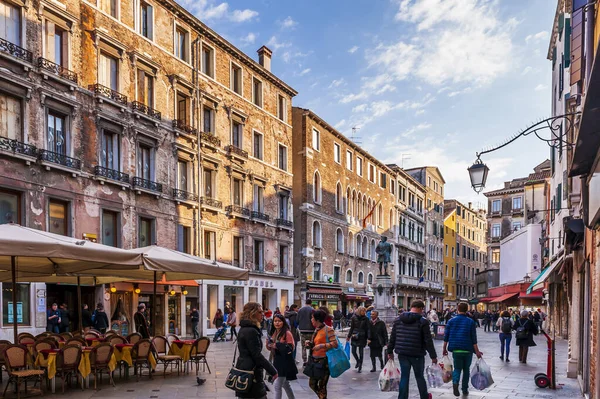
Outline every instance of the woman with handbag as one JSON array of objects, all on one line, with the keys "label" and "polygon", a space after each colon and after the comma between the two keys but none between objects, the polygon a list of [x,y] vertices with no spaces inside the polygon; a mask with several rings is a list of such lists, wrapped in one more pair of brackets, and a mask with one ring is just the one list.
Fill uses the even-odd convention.
[{"label": "woman with handbag", "polygon": [[298,371],[295,363],[295,359],[292,356],[295,345],[295,341],[285,319],[284,315],[275,313],[273,317],[273,323],[275,331],[271,337],[268,337],[266,346],[274,355],[274,365],[277,370],[278,377],[274,384],[275,394],[275,399],[282,399],[282,389],[285,390],[288,399],[294,399],[295,397],[291,387],[289,381],[296,380]]},{"label": "woman with handbag", "polygon": [[309,377],[309,386],[317,395],[319,399],[327,399],[327,385],[330,375],[327,356],[327,351],[332,348],[337,348],[338,342],[334,329],[326,327],[325,322],[327,315],[324,311],[319,309],[312,314],[311,322],[315,329],[311,340],[305,343],[311,352],[309,361],[304,370],[304,374]]},{"label": "woman with handbag", "polygon": [[[240,328],[238,332],[237,349],[239,352],[239,356],[235,362],[235,366],[230,372],[227,378],[226,386],[236,391],[236,397],[258,399],[266,399],[267,389],[264,382],[264,370],[272,377],[273,381],[276,381],[278,376],[276,368],[262,355],[263,346],[262,341],[261,323],[263,316],[263,311],[262,307],[259,303],[249,302],[244,307],[240,317]],[[236,373],[238,376],[237,380],[244,382],[241,384],[233,384],[230,386],[229,381],[236,379]]]},{"label": "woman with handbag", "polygon": [[379,359],[382,371],[384,367],[382,349],[388,344],[388,337],[387,328],[384,322],[378,318],[378,310],[372,310],[369,326],[368,344],[370,348],[370,356],[372,364],[372,368],[370,372],[376,372],[376,360]]},{"label": "woman with handbag", "polygon": [[367,340],[369,328],[369,321],[366,316],[366,308],[361,305],[356,311],[354,316],[351,321],[351,326],[347,338],[347,342],[349,339],[352,347],[352,354],[356,361],[356,367],[359,373],[361,372],[363,363],[364,353],[364,348],[367,344]]}]

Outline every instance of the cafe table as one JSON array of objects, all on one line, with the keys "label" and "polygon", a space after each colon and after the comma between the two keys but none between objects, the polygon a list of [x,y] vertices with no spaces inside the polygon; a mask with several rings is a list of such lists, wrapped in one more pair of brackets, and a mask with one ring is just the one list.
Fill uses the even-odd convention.
[{"label": "cafe table", "polygon": [[187,367],[187,363],[190,359],[190,353],[193,346],[195,340],[174,340],[171,345],[169,350],[168,355],[176,355],[181,357],[183,362]]},{"label": "cafe table", "polygon": [[[126,363],[129,367],[133,366],[132,351],[134,344],[114,344],[114,355],[116,359],[116,364],[120,363],[121,361]],[[155,370],[156,366],[156,359],[150,351],[148,358],[150,365],[152,370]]]}]

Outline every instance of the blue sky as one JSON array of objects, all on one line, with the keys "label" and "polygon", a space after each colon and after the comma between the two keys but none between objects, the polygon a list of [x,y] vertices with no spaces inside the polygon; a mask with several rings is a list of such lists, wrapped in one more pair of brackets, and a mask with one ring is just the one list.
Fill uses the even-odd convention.
[{"label": "blue sky", "polygon": [[[351,136],[353,126],[359,127],[358,136],[364,148],[383,161],[409,167],[434,164],[441,169],[446,181],[445,197],[485,204],[485,197],[476,195],[471,189],[466,169],[474,160],[476,151],[499,143],[539,119],[549,116],[551,109],[551,62],[546,59],[556,0],[350,0],[255,1],[183,0],[182,4],[209,26],[255,59],[257,49],[264,43],[273,50],[272,71],[298,91],[294,105],[311,109],[347,136]],[[486,190],[498,189],[503,181],[527,175],[533,167],[550,156],[547,145],[533,138],[523,138],[502,150],[482,158],[491,168]]]}]

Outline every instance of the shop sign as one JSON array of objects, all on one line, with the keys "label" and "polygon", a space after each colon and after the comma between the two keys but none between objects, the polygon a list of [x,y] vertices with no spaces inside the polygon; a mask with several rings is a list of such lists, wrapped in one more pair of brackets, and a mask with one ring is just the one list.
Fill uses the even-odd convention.
[{"label": "shop sign", "polygon": [[253,280],[243,281],[233,280],[233,285],[244,285],[252,287],[259,287],[270,288],[274,287],[274,283],[272,281],[260,280]]},{"label": "shop sign", "polygon": [[337,294],[332,294],[312,293],[307,293],[307,299],[320,300],[333,300],[338,301],[339,299],[339,295]]}]

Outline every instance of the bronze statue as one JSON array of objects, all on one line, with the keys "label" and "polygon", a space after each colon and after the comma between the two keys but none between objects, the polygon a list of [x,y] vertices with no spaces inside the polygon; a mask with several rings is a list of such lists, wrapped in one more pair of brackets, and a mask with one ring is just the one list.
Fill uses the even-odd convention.
[{"label": "bronze statue", "polygon": [[[379,275],[389,276],[387,269],[391,258],[391,245],[387,241],[387,236],[381,236],[381,239],[376,248],[376,252],[378,256],[377,261],[379,265]],[[381,272],[383,267],[383,273]]]}]

